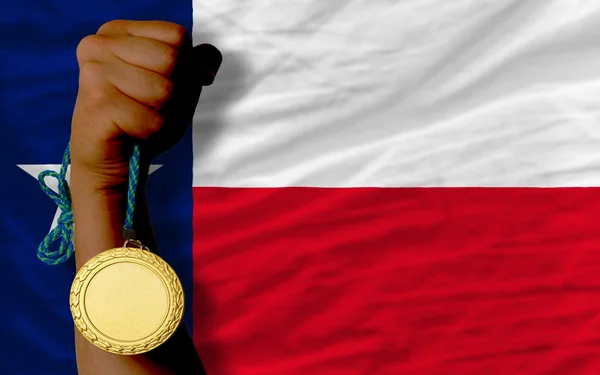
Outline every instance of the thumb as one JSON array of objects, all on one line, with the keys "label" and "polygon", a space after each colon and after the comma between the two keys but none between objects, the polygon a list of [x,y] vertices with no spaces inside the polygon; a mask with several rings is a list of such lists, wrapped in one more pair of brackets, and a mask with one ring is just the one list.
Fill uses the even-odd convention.
[{"label": "thumb", "polygon": [[222,63],[223,58],[221,53],[217,48],[210,44],[202,44],[193,48],[192,57],[193,65],[198,66],[199,79],[202,86],[209,86],[213,83],[217,73]]}]

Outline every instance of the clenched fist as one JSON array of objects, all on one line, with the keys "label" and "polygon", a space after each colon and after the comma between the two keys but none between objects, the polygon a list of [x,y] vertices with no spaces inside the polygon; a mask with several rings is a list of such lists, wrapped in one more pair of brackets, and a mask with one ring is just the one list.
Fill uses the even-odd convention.
[{"label": "clenched fist", "polygon": [[207,44],[192,49],[190,37],[183,27],[169,22],[149,21],[118,21],[105,23],[95,35],[88,36],[81,41],[77,49],[77,57],[80,69],[79,90],[73,115],[71,137],[72,176],[76,174],[90,184],[89,188],[99,191],[109,191],[126,184],[128,177],[128,160],[131,153],[133,142],[139,142],[142,147],[142,155],[148,165],[153,157],[170,148],[184,135],[191,121],[203,85],[209,85],[221,62],[221,54],[213,47]]}]

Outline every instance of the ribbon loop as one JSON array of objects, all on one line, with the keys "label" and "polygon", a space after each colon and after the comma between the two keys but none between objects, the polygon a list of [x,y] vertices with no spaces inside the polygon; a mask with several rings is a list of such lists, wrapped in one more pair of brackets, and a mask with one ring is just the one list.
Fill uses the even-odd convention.
[{"label": "ribbon loop", "polygon": [[[61,213],[57,221],[57,226],[51,230],[38,247],[37,251],[37,255],[40,260],[46,264],[51,265],[56,265],[66,262],[72,255],[74,251],[73,238],[73,222],[74,218],[72,208],[72,203],[69,185],[67,179],[67,174],[68,168],[71,162],[70,151],[70,145],[68,145],[65,151],[61,167],[60,173],[49,170],[42,171],[38,176],[39,183],[42,189],[56,204],[61,211]],[[135,145],[130,161],[127,207],[124,229],[131,231],[133,223],[133,219],[135,204],[135,195],[139,178],[140,151],[138,145]],[[50,188],[46,182],[47,177],[54,178],[57,182],[57,192]],[[58,249],[54,250],[52,248],[56,247],[56,242],[60,239]]]}]

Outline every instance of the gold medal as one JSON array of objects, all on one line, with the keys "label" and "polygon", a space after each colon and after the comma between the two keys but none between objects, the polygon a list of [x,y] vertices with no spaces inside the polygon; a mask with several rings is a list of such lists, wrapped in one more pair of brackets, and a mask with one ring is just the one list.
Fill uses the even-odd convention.
[{"label": "gold medal", "polygon": [[124,247],[107,250],[90,259],[78,272],[72,284],[70,296],[70,307],[76,327],[86,339],[101,349],[115,354],[126,355],[140,354],[151,350],[162,344],[173,334],[180,324],[183,316],[184,304],[183,288],[173,269],[161,258],[151,252],[137,241],[125,241]]}]

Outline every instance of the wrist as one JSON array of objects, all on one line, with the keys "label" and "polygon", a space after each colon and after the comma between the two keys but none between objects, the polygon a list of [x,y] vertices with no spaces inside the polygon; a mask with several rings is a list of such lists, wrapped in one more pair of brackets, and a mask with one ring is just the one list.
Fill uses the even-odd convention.
[{"label": "wrist", "polygon": [[74,221],[74,237],[76,266],[77,270],[92,257],[108,249],[122,245],[121,230],[124,220],[123,208],[126,201],[126,192],[118,184],[111,187],[104,185],[102,177],[75,163],[71,163],[70,188]]},{"label": "wrist", "polygon": [[85,202],[93,202],[105,205],[119,202],[126,195],[127,181],[121,178],[118,179],[102,175],[76,163],[71,163],[70,184],[71,195],[75,200]]},{"label": "wrist", "polygon": [[[71,167],[70,186],[75,227],[75,255],[77,268],[81,267],[90,258],[108,249],[122,246],[123,242],[122,234],[128,197],[127,191],[128,185],[127,176],[120,180],[97,174],[84,167],[73,163]],[[147,172],[147,168],[141,167],[140,176],[136,193],[136,216],[145,204],[144,194]]]},{"label": "wrist", "polygon": [[[128,175],[116,176],[108,176],[104,174],[96,172],[75,162],[71,164],[70,179],[70,192],[74,200],[85,202],[102,209],[111,208],[123,207],[128,194]],[[140,165],[140,173],[136,192],[138,196],[144,192],[149,166],[144,163]]]}]

